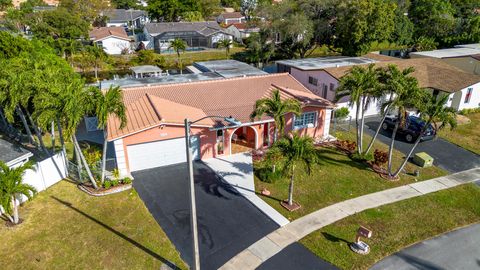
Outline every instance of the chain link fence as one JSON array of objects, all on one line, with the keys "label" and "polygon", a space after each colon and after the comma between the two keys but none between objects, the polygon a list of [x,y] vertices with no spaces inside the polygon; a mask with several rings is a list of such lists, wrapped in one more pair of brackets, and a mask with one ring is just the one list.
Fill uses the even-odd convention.
[{"label": "chain link fence", "polygon": [[331,125],[331,131],[332,135],[335,135],[337,131],[341,131],[350,132],[353,126],[354,126],[353,119],[351,116],[346,116],[348,117],[340,117],[342,118],[333,117],[331,120],[330,127]]}]

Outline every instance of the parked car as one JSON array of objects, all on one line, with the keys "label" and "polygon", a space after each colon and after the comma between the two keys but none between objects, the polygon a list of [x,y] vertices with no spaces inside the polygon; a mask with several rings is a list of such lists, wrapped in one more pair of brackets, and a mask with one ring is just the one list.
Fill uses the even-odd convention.
[{"label": "parked car", "polygon": [[[415,116],[407,116],[405,127],[399,127],[397,133],[397,134],[402,135],[407,142],[412,143],[417,139],[426,123],[420,118]],[[386,131],[393,129],[397,121],[397,116],[387,116],[384,121],[382,125],[382,129]],[[432,125],[430,124],[425,133],[421,138],[422,141],[434,139],[436,132]]]}]

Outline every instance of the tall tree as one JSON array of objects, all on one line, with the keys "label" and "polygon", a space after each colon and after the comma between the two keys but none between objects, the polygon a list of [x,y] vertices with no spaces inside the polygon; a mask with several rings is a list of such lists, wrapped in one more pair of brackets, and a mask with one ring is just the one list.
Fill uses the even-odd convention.
[{"label": "tall tree", "polygon": [[396,7],[393,1],[375,0],[349,0],[340,2],[337,8],[336,38],[335,43],[336,46],[342,48],[342,54],[352,56],[362,55],[366,53],[370,50],[371,43],[375,41],[381,42],[389,39],[394,30],[394,14]]},{"label": "tall tree", "polygon": [[111,87],[103,93],[100,89],[96,88],[92,90],[96,93],[94,98],[96,107],[95,110],[95,114],[98,119],[98,127],[104,130],[104,139],[102,159],[102,167],[101,184],[103,184],[105,177],[106,158],[108,141],[107,140],[108,136],[107,125],[108,118],[111,116],[118,118],[120,122],[120,128],[124,128],[127,122],[125,104],[124,106],[122,95],[122,90],[118,87]]},{"label": "tall tree", "polygon": [[422,36],[433,37],[435,38],[437,42],[443,42],[445,37],[447,37],[452,34],[455,28],[457,21],[454,15],[455,10],[449,1],[439,0],[412,0],[409,12],[409,16],[415,25],[415,36],[418,37]]},{"label": "tall tree", "polygon": [[166,22],[178,21],[185,12],[194,11],[201,11],[200,9],[199,2],[194,0],[148,0],[147,10],[150,16],[158,21],[168,21]]},{"label": "tall tree", "polygon": [[363,147],[364,123],[364,115],[369,106],[375,99],[380,98],[382,94],[379,82],[379,71],[374,64],[370,64],[368,67],[354,66],[347,75],[341,78],[339,87],[336,92],[336,99],[337,101],[345,97],[349,97],[351,106],[356,106],[356,113],[357,145],[357,150],[358,154],[362,155],[364,154]]},{"label": "tall tree", "polygon": [[232,41],[230,39],[226,38],[224,38],[217,43],[219,48],[225,48],[226,58],[229,59],[230,53],[230,48],[232,45]]},{"label": "tall tree", "polygon": [[281,156],[283,159],[284,169],[290,177],[288,205],[293,205],[293,196],[295,173],[296,166],[302,165],[306,167],[308,173],[310,174],[313,164],[317,163],[318,159],[317,151],[315,147],[313,138],[307,135],[301,136],[296,133],[294,133],[277,141],[268,152],[268,155],[275,156]]},{"label": "tall tree", "polygon": [[282,99],[280,94],[280,90],[277,89],[272,92],[271,97],[267,98],[263,98],[256,101],[254,110],[249,117],[253,120],[252,121],[256,118],[261,119],[264,115],[272,117],[274,119],[275,123],[274,141],[277,141],[277,137],[282,137],[285,132],[285,114],[291,113],[296,116],[300,116],[302,111],[300,102],[295,99]]},{"label": "tall tree", "polygon": [[77,14],[65,8],[59,8],[56,9],[37,13],[36,12],[29,25],[35,37],[43,39],[50,37],[56,38],[75,39],[84,38],[88,36],[89,23]]},{"label": "tall tree", "polygon": [[112,0],[111,2],[116,8],[121,9],[132,9],[138,8],[138,1],[136,0]]},{"label": "tall tree", "polygon": [[27,162],[21,166],[15,168],[11,168],[2,161],[0,161],[0,205],[4,208],[5,212],[5,216],[14,224],[18,224],[19,220],[18,205],[17,196],[22,195],[26,196],[29,200],[36,193],[36,189],[33,186],[23,183],[23,176],[26,171],[34,168],[31,162]]},{"label": "tall tree", "polygon": [[242,0],[240,9],[243,15],[246,17],[247,21],[249,21],[252,17],[254,13],[256,8],[257,8],[258,2],[257,0]]},{"label": "tall tree", "polygon": [[187,46],[186,42],[183,40],[179,38],[177,38],[172,41],[171,41],[169,46],[168,49],[172,49],[176,52],[177,56],[177,63],[180,73],[182,73],[183,68],[181,60],[180,53],[185,51]]},{"label": "tall tree", "polygon": [[10,8],[13,4],[12,5],[12,0],[0,0],[0,11],[5,11],[9,6]]}]

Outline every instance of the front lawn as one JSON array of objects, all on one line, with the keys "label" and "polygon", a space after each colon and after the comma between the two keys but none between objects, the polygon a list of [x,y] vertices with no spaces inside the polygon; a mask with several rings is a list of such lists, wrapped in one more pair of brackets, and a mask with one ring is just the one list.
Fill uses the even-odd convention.
[{"label": "front lawn", "polygon": [[[318,150],[321,158],[320,164],[314,166],[312,174],[308,175],[304,169],[297,169],[294,191],[294,201],[298,202],[302,207],[298,210],[294,212],[290,212],[283,208],[279,202],[288,198],[288,193],[289,179],[282,179],[273,184],[263,182],[255,175],[255,181],[256,191],[260,192],[263,188],[267,188],[271,192],[270,196],[259,196],[283,215],[290,219],[295,219],[322,208],[335,203],[367,194],[411,183],[416,181],[420,181],[442,176],[448,174],[438,167],[420,168],[410,163],[406,167],[406,172],[412,173],[415,169],[420,171],[420,176],[417,178],[409,174],[401,174],[401,179],[398,181],[389,181],[382,178],[365,164],[353,161],[343,153],[333,148],[321,148]],[[402,161],[403,155],[395,150],[395,167]],[[336,135],[343,139],[352,139],[351,133],[344,133]],[[375,147],[384,150],[388,147],[380,142],[376,142]],[[258,168],[261,164],[257,162],[254,167]]]},{"label": "front lawn", "polygon": [[480,155],[480,112],[466,115],[472,122],[468,124],[459,125],[453,130],[446,128],[439,133],[440,136],[445,139],[464,148]]},{"label": "front lawn", "polygon": [[[330,262],[343,269],[367,269],[376,262],[387,256],[415,243],[438,235],[460,227],[480,221],[480,188],[472,183],[450,189],[364,211],[341,220],[309,235],[300,241],[303,244],[318,256]],[[369,244],[371,248],[370,254],[363,256],[350,251],[348,244],[354,240],[356,231],[361,224],[373,231],[372,239],[362,239]]]},{"label": "front lawn", "polygon": [[42,192],[31,201],[26,203],[20,210],[20,218],[25,218],[25,222],[14,228],[3,227],[3,220],[0,226],[0,269],[159,269],[164,262],[185,269],[186,265],[180,258],[179,254],[162,230],[150,214],[134,190],[124,192],[104,197],[92,197],[78,190],[75,184],[64,180],[53,186],[46,191]]}]

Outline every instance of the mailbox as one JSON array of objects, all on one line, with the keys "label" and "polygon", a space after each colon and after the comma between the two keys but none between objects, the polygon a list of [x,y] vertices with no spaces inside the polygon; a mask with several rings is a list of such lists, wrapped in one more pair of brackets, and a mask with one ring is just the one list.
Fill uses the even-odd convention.
[{"label": "mailbox", "polygon": [[372,234],[372,231],[362,226],[361,225],[357,232],[358,235],[366,238],[371,238]]}]

